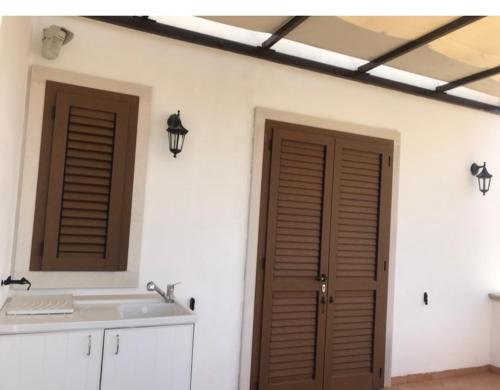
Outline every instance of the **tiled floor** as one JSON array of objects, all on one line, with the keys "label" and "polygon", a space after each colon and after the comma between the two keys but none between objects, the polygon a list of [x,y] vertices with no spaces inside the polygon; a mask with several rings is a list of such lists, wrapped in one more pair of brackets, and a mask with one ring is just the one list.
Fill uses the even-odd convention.
[{"label": "tiled floor", "polygon": [[487,372],[461,376],[449,378],[432,380],[430,381],[392,386],[388,389],[393,390],[500,390],[500,375],[498,374]]}]

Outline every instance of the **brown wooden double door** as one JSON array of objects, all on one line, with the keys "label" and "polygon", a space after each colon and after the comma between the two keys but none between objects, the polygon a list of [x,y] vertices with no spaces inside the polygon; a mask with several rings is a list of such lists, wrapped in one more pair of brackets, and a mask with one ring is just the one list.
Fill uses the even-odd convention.
[{"label": "brown wooden double door", "polygon": [[258,268],[252,365],[252,389],[265,390],[369,390],[383,387],[390,212],[392,175],[391,160],[393,145],[392,141],[269,121],[266,125],[266,148],[264,156],[259,247],[260,264]]}]

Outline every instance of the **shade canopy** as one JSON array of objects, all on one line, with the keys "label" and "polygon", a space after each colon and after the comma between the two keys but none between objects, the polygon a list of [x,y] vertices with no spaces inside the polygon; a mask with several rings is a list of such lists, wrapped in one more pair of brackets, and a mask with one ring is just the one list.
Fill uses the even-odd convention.
[{"label": "shade canopy", "polygon": [[[369,61],[456,20],[458,16],[354,16],[346,17],[324,16],[311,16],[287,33],[286,40],[288,40]],[[446,82],[451,82],[496,67],[500,66],[500,17],[488,16],[461,27],[383,64],[404,71]],[[212,16],[206,18],[220,23],[271,34],[289,21],[291,16]],[[465,87],[500,98],[500,71],[474,82],[466,83]]]}]

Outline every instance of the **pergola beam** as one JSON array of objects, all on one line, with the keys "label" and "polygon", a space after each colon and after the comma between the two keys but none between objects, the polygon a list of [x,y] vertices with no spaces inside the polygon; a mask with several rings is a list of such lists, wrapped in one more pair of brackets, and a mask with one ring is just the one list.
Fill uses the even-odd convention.
[{"label": "pergola beam", "polygon": [[485,111],[496,114],[500,114],[500,106],[493,105],[432,90],[360,72],[295,56],[241,43],[164,24],[149,20],[131,16],[89,16],[88,18],[148,33],[227,51],[302,69],[359,82],[432,99],[466,107]]},{"label": "pergola beam", "polygon": [[302,23],[309,17],[307,16],[293,16],[284,24],[275,31],[267,40],[263,42],[261,46],[266,49],[269,49],[280,40],[283,38]]},{"label": "pergola beam", "polygon": [[465,77],[455,80],[443,85],[436,87],[436,91],[440,92],[444,92],[448,90],[456,88],[463,85],[467,84],[486,78],[496,75],[500,73],[500,66],[497,66]]},{"label": "pergola beam", "polygon": [[372,60],[366,64],[359,67],[357,72],[364,73],[403,55],[451,33],[455,31],[479,20],[485,16],[464,16],[456,19],[416,39],[406,43]]}]

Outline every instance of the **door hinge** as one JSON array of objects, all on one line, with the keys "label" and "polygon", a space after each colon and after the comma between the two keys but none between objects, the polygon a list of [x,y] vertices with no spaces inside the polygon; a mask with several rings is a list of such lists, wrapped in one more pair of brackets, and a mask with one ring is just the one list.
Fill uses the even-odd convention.
[{"label": "door hinge", "polygon": [[55,104],[52,108],[52,110],[51,114],[52,120],[55,120],[56,116],[56,108]]},{"label": "door hinge", "polygon": [[382,378],[383,376],[383,370],[382,366],[379,370],[379,378]]},{"label": "door hinge", "polygon": [[266,257],[263,257],[262,260],[262,268],[265,269],[266,263]]},{"label": "door hinge", "polygon": [[44,251],[44,240],[42,240],[40,244],[40,254],[43,255]]},{"label": "door hinge", "polygon": [[384,261],[384,271],[387,271],[387,261]]},{"label": "door hinge", "polygon": [[389,154],[388,159],[388,166],[390,167],[391,166],[391,162],[392,158]]}]

